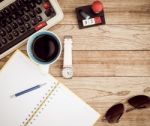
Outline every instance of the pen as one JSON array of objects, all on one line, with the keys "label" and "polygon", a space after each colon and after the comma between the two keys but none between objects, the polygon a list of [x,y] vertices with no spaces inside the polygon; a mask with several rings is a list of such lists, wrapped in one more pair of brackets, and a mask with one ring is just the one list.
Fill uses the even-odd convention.
[{"label": "pen", "polygon": [[44,84],[33,86],[35,87],[32,87],[23,91],[21,91],[13,95],[11,95],[11,98],[17,97],[27,93],[35,90],[40,88],[45,85],[46,85],[46,83],[42,83]]}]

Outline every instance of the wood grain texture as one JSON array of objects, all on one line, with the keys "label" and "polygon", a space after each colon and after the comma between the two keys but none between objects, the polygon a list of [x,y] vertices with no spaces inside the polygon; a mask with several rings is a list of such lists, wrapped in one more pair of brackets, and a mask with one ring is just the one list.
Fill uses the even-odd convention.
[{"label": "wood grain texture", "polygon": [[[96,76],[150,76],[150,51],[74,51],[73,54],[73,58],[74,76],[82,77],[81,76],[93,77]],[[59,61],[50,68],[50,72],[54,75],[57,76],[61,76],[62,60],[62,56]]]},{"label": "wood grain texture", "polygon": [[[106,23],[109,24],[150,24],[150,1],[148,0],[112,0],[102,0],[102,1],[104,5],[105,12],[106,18]],[[65,12],[65,17],[61,24],[77,24],[75,12],[74,11],[76,7],[83,6],[89,4],[90,4],[95,0],[59,0],[60,3],[62,7],[64,12]]]},{"label": "wood grain texture", "polygon": [[[124,24],[132,25],[130,24],[135,25],[135,24],[138,25],[146,25],[150,24],[150,12],[146,13],[148,12],[141,12],[143,13],[137,12],[138,13],[134,12],[105,12],[105,16],[106,22],[107,25],[111,25],[115,24],[116,25],[121,24],[125,25]],[[61,24],[67,24],[65,25],[73,24],[77,24],[76,14],[74,13],[67,13],[66,12],[65,17],[60,23]]]},{"label": "wood grain texture", "polygon": [[[111,77],[122,76],[120,77],[127,76],[133,77],[136,76],[150,76],[150,51],[73,51],[73,58],[74,76],[77,77],[99,77],[99,76],[104,77],[111,76]],[[63,61],[63,56],[61,56],[59,60],[54,64],[50,67],[50,72],[55,76],[61,76],[62,67]],[[7,57],[1,60],[0,65],[0,69],[8,59],[11,56],[7,56]]]},{"label": "wood grain texture", "polygon": [[[146,12],[146,13],[150,12],[150,1],[148,0],[121,0],[122,1],[118,0],[112,0],[114,1],[106,0],[101,0],[104,6],[105,12],[126,12],[124,11],[129,12]],[[72,13],[74,12],[74,8],[81,6],[84,6],[92,3],[95,0],[81,0],[83,1],[79,0],[58,0],[65,14],[66,13],[68,12]]]},{"label": "wood grain texture", "polygon": [[[63,83],[68,87],[75,93],[83,99],[90,105],[94,108],[103,116],[105,113],[111,106],[120,102],[124,104],[127,100],[129,98],[136,95],[143,94],[150,96],[150,77],[100,77],[88,77],[90,78],[84,77],[74,77],[74,78],[70,80],[66,80],[59,77],[58,80]],[[142,110],[135,110],[129,113],[125,113],[118,124],[112,124],[109,126],[149,126],[150,109],[144,109]],[[105,123],[100,119],[96,124],[95,126],[108,126],[110,125],[105,122]],[[125,105],[126,109],[132,107],[125,104]]]},{"label": "wood grain texture", "polygon": [[[150,50],[150,25],[107,25],[96,27],[80,30],[79,30],[77,25],[56,25],[56,26],[50,29],[49,31],[52,31],[56,33],[60,38],[63,44],[64,38],[64,37],[66,34],[74,36],[73,37],[73,50]],[[25,50],[26,48],[26,46],[25,46],[20,49]]]},{"label": "wood grain texture", "polygon": [[96,27],[80,30],[79,30],[77,25],[57,25],[57,26],[52,28],[51,30],[59,35],[63,43],[63,39],[64,35],[68,34],[73,36],[73,50],[150,50],[150,25],[108,25],[110,26],[107,25]]},{"label": "wood grain texture", "polygon": [[[55,64],[51,66],[50,71],[52,75],[56,76],[58,80],[62,82],[90,105],[102,115],[107,111],[109,107],[119,102],[125,102],[129,98],[135,95],[144,94],[150,96],[150,0],[101,0],[104,5],[106,21],[106,25],[91,28],[80,30],[78,28],[75,11],[74,11],[76,7],[83,6],[91,3],[95,0],[58,0],[64,12],[65,16],[62,22],[48,30],[57,33],[63,43],[64,35],[73,35],[73,56],[74,78],[69,80],[62,79],[61,74],[63,60],[62,55],[60,58]],[[99,119],[95,126],[150,126],[150,109],[136,110],[129,113],[125,113],[118,124],[110,124],[106,123]],[[11,55],[7,56],[7,57],[0,60],[0,69],[4,65]],[[26,53],[26,48],[25,46],[20,49]],[[124,105],[127,107],[131,107],[126,104]]]}]

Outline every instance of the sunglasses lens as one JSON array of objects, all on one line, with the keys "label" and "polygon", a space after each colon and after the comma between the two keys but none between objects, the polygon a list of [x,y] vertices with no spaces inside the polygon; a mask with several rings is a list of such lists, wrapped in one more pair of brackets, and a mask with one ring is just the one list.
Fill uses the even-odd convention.
[{"label": "sunglasses lens", "polygon": [[124,112],[124,105],[122,104],[118,104],[113,106],[106,112],[105,116],[106,120],[110,123],[117,123]]},{"label": "sunglasses lens", "polygon": [[136,108],[140,109],[141,108],[145,108],[150,106],[150,98],[147,96],[143,95],[140,95],[136,96],[132,98],[131,97],[128,101],[129,104]]}]

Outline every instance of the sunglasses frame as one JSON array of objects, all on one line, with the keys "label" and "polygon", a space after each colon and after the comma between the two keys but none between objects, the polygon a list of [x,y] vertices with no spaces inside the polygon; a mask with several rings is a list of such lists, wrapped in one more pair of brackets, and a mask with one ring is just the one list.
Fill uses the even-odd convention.
[{"label": "sunglasses frame", "polygon": [[[129,112],[134,110],[137,109],[143,109],[148,107],[142,107],[138,106],[140,107],[135,107],[129,103],[129,100],[136,97],[141,96],[146,97],[150,99],[150,97],[146,95],[136,95],[130,98],[124,102],[120,102],[116,104],[115,104],[108,109],[102,119],[102,121],[104,121],[105,123],[105,121],[109,123],[119,123],[119,121],[125,112]],[[118,114],[118,119],[113,122],[111,122],[106,119],[106,115],[109,110],[117,105],[120,105],[118,104],[123,105],[123,111],[119,116]],[[133,106],[129,108],[126,107],[127,105],[129,106]]]}]

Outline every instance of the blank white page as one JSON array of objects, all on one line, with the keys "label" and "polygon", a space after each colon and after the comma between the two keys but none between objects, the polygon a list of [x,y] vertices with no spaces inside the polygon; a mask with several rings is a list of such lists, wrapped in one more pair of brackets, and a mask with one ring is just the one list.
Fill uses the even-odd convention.
[{"label": "blank white page", "polygon": [[[38,67],[29,60],[25,55],[18,51],[17,51],[8,62],[1,71],[0,74],[0,126],[20,126],[29,116],[34,109],[36,109],[37,105],[43,97],[48,90],[49,89],[55,85],[51,78],[49,77],[44,76],[39,72]],[[45,82],[47,83],[47,85],[23,95],[16,98],[10,98],[10,96],[14,94],[24,90]]]},{"label": "blank white page", "polygon": [[93,126],[98,118],[99,118],[99,114],[97,112],[84,102],[67,88],[61,84],[60,84],[55,91],[47,101],[46,106],[43,110],[40,110],[40,114],[37,114],[38,117],[35,116],[34,120],[31,125],[32,126]]}]

